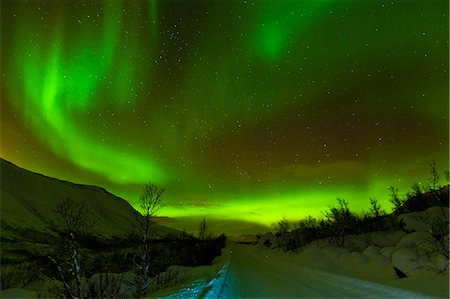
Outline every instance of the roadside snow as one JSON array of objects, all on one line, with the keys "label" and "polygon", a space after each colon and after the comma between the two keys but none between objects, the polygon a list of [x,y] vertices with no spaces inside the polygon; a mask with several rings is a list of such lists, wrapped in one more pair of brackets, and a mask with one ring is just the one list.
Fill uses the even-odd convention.
[{"label": "roadside snow", "polygon": [[[225,282],[224,290],[221,294],[220,298],[312,298],[433,298],[426,294],[383,284],[360,278],[347,276],[331,271],[334,267],[330,264],[322,270],[305,265],[305,257],[300,254],[289,254],[275,250],[262,250],[254,246],[236,245],[233,250],[233,260],[230,265],[229,277]],[[334,254],[335,258],[346,256],[351,259],[358,260],[362,263],[367,263],[367,259],[361,259],[361,255],[347,255],[342,249]],[[343,258],[340,265],[346,262]]]},{"label": "roadside snow", "polygon": [[191,283],[187,286],[169,295],[158,297],[161,298],[187,298],[185,299],[194,298],[218,298],[221,292],[227,275],[229,263],[227,263],[217,272],[216,276],[209,280],[203,279],[199,279]]},{"label": "roadside snow", "polygon": [[445,281],[446,277],[442,275],[428,276],[421,279],[413,278],[397,279],[391,267],[377,264],[384,258],[376,247],[368,248],[365,253],[351,253],[343,248],[311,249],[298,254],[286,253],[277,250],[273,250],[251,245],[235,245],[228,256],[228,262],[224,264],[212,279],[198,279],[161,297],[166,298],[309,298],[433,298],[448,297],[448,285]]}]

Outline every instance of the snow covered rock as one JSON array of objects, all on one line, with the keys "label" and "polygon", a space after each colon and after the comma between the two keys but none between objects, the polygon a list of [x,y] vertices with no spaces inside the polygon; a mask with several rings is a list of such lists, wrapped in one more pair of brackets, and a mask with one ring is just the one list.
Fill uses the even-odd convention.
[{"label": "snow covered rock", "polygon": [[369,261],[369,257],[366,255],[362,253],[356,252],[352,252],[347,260],[349,264],[353,265],[360,264],[364,264],[368,262]]},{"label": "snow covered rock", "polygon": [[342,269],[342,272],[348,275],[356,277],[369,278],[394,278],[395,274],[390,261],[381,255],[376,247],[370,247],[364,251],[367,253],[352,252],[344,259],[336,263],[336,269]]},{"label": "snow covered rock", "polygon": [[429,232],[415,232],[414,233],[408,234],[403,237],[396,245],[397,248],[409,247],[414,246],[426,246],[426,244],[430,242],[434,239]]},{"label": "snow covered rock", "polygon": [[362,251],[369,246],[374,245],[383,248],[381,247],[395,246],[401,238],[402,238],[407,234],[402,231],[391,232],[380,231],[374,232],[364,234],[350,235],[345,236],[345,247],[357,251]]},{"label": "snow covered rock", "polygon": [[347,258],[351,253],[350,251],[344,248],[334,248],[328,252],[328,256],[329,258],[338,262],[345,261]]},{"label": "snow covered rock", "polygon": [[449,209],[446,207],[431,207],[426,210],[419,212],[415,212],[403,214],[399,216],[399,221],[403,221],[405,224],[404,228],[408,231],[423,232],[430,232],[431,226],[437,223],[442,222],[448,221],[449,213]]},{"label": "snow covered rock", "polygon": [[381,253],[380,252],[380,248],[377,246],[371,245],[373,246],[369,246],[362,252],[370,258],[379,257],[380,257]]},{"label": "snow covered rock", "polygon": [[378,232],[370,233],[370,238],[371,244],[377,245],[380,248],[394,246],[407,234],[405,232],[401,231],[389,232],[382,231]]},{"label": "snow covered rock", "polygon": [[392,261],[392,265],[404,273],[409,277],[412,276],[416,276],[426,274],[432,274],[438,272],[433,270],[433,265],[416,253],[415,251],[408,248],[398,248],[392,253],[391,257]]},{"label": "snow covered rock", "polygon": [[389,247],[384,247],[380,249],[380,254],[382,254],[385,258],[390,259],[391,257],[392,252],[395,251],[396,247],[392,246],[387,246]]},{"label": "snow covered rock", "polygon": [[392,265],[402,271],[408,276],[415,276],[425,274],[445,273],[448,272],[448,259],[441,253],[446,253],[442,243],[438,242],[429,232],[417,232],[406,235],[397,245],[391,255],[391,259]]}]

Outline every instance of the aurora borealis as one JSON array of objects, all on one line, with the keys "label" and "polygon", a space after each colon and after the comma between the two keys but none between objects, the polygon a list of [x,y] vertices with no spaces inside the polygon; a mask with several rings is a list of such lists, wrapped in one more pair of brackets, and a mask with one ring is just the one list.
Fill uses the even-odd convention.
[{"label": "aurora borealis", "polygon": [[441,173],[448,168],[449,133],[448,128],[448,1],[338,1],[334,0],[282,1],[39,1],[7,0],[1,2],[2,45],[1,114],[1,157],[27,169],[62,179],[104,187],[135,205],[143,184],[150,181],[166,188],[167,207],[161,213],[174,218],[207,216],[211,218],[268,224],[282,217],[298,219],[309,214],[317,216],[338,197],[346,198],[354,210],[368,209],[370,195],[378,198],[385,210],[390,210],[387,187],[392,184],[405,193],[414,182],[427,183],[429,162],[434,159]]}]

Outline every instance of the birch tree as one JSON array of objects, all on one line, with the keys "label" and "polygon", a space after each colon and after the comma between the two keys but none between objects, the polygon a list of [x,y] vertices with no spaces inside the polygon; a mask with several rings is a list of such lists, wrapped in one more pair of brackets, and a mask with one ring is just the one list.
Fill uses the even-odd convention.
[{"label": "birch tree", "polygon": [[[86,205],[75,203],[70,197],[66,197],[57,205],[54,211],[57,217],[55,224],[57,230],[63,239],[63,253],[57,260],[55,257],[49,256],[49,258],[55,265],[62,281],[66,292],[70,298],[83,298],[83,287],[81,281],[81,277],[82,267],[81,269],[79,254],[80,246],[79,242],[82,237],[86,235],[90,226],[87,219],[88,211]],[[70,282],[74,281],[75,286]]]},{"label": "birch tree", "polygon": [[148,276],[150,264],[149,255],[149,241],[153,233],[152,224],[152,218],[156,216],[159,211],[165,206],[163,199],[163,194],[165,190],[152,183],[149,183],[144,186],[139,202],[142,213],[142,216],[138,216],[140,229],[141,230],[142,238],[143,251],[141,257],[141,265],[139,266],[142,274],[146,277]]}]

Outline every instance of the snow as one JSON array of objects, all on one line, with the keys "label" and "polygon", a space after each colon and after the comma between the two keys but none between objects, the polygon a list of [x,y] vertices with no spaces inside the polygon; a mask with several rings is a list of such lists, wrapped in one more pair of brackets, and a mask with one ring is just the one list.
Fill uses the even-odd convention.
[{"label": "snow", "polygon": [[228,275],[228,270],[229,264],[228,262],[218,271],[216,276],[209,280],[204,279],[200,279],[196,280],[185,287],[173,293],[166,296],[160,298],[197,298],[201,297],[208,298],[218,298],[221,294],[224,283]]},{"label": "snow", "polygon": [[[272,297],[299,298],[449,298],[449,283],[448,260],[442,253],[444,247],[431,235],[430,230],[437,225],[443,227],[448,219],[448,208],[434,207],[422,212],[404,214],[399,217],[405,223],[406,231],[378,232],[345,236],[345,247],[333,247],[327,239],[315,241],[303,247],[297,252],[282,252],[278,247],[277,237],[270,233],[262,235],[257,245],[234,245],[230,253],[222,256],[220,261],[226,265],[213,279],[193,280],[186,277],[184,286],[171,293],[172,298],[200,297],[213,298],[268,298]],[[406,274],[406,278],[398,278],[395,268]],[[211,290],[217,290],[219,285],[223,285],[219,294]],[[448,243],[448,235],[443,241]],[[209,272],[209,277],[214,276]],[[442,247],[436,250],[437,246]]]},{"label": "snow", "polygon": [[448,221],[449,217],[449,207],[431,207],[426,210],[419,212],[406,213],[399,216],[399,220],[402,220],[405,224],[405,229],[409,231],[424,232],[429,232],[431,224],[437,221]]},{"label": "snow", "polygon": [[[438,245],[431,234],[427,232],[414,232],[403,237],[391,253],[391,264],[401,270],[409,276],[413,276],[425,274],[431,274],[442,271],[447,271],[448,275],[448,261],[441,253],[436,252]],[[446,268],[447,270],[442,270]]]},{"label": "snow", "polygon": [[[301,254],[289,254],[274,250],[262,250],[256,247],[239,245],[233,248],[233,259],[230,264],[229,277],[226,281],[221,298],[244,298],[248,297],[259,298],[277,297],[292,298],[340,298],[344,297],[349,298],[431,298],[425,294],[382,284],[360,278],[347,276],[331,271],[336,268],[331,265],[324,270],[306,266],[307,263],[313,264],[317,261],[308,260]],[[335,258],[342,257],[342,253],[349,259],[363,264],[369,261],[360,254],[347,254],[341,250],[334,253]],[[346,262],[344,257],[341,261],[340,267]]]},{"label": "snow", "polygon": [[[164,298],[308,298],[433,298],[448,297],[448,275],[431,275],[401,279],[397,279],[390,263],[380,252],[379,248],[374,246],[366,249],[364,253],[351,252],[342,248],[320,248],[313,246],[299,253],[286,253],[276,249],[268,249],[260,246],[246,245],[235,245],[222,256],[219,263],[224,263],[212,278],[206,277],[189,281],[189,277],[185,277],[186,281],[182,287],[174,288],[164,295],[155,295]],[[208,273],[203,266],[203,274]],[[217,269],[217,264],[211,267]]]},{"label": "snow", "polygon": [[190,298],[203,297],[207,294],[215,298],[217,298],[216,294],[220,293],[224,281],[228,275],[228,269],[231,253],[230,242],[228,246],[222,249],[222,255],[214,259],[212,265],[208,266],[191,267],[173,266],[169,268],[176,267],[178,274],[176,284],[164,289],[150,295],[149,298],[153,298],[157,297],[162,298]]},{"label": "snow", "polygon": [[[423,272],[419,275],[402,279],[397,279],[390,260],[382,253],[386,250],[377,246],[369,246],[362,252],[350,251],[344,248],[326,247],[313,243],[296,253],[282,251],[278,249],[269,249],[262,246],[229,244],[211,266],[190,267],[172,266],[168,271],[179,273],[178,284],[148,296],[150,298],[158,297],[163,298],[283,298],[435,298],[448,298],[448,272],[444,275]],[[1,298],[29,298],[35,296],[25,295],[26,290],[5,290],[0,294]],[[393,247],[387,247],[389,252]]]},{"label": "snow", "polygon": [[[0,190],[0,197],[2,201],[0,208],[2,220],[7,226],[1,230],[3,239],[21,240],[27,237],[19,233],[25,230],[41,232],[52,235],[54,232],[47,223],[55,222],[56,216],[54,210],[56,205],[65,198],[69,197],[77,204],[85,204],[89,211],[88,222],[93,224],[92,232],[106,238],[127,237],[130,232],[130,225],[136,222],[136,212],[129,203],[99,187],[77,184],[52,178],[22,169],[0,158],[2,186]],[[155,225],[155,234],[162,237],[171,234],[176,236],[182,233],[178,231],[161,225]]]}]

